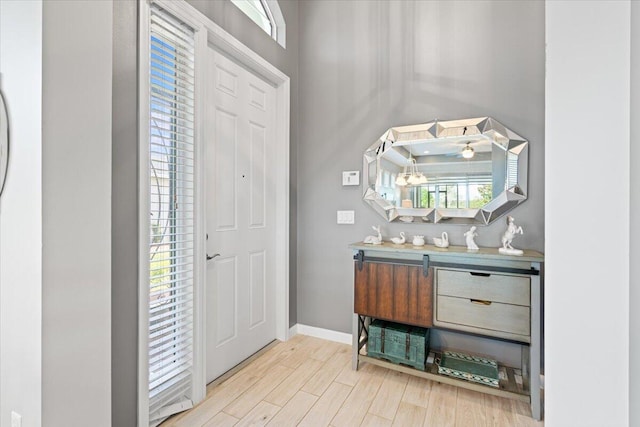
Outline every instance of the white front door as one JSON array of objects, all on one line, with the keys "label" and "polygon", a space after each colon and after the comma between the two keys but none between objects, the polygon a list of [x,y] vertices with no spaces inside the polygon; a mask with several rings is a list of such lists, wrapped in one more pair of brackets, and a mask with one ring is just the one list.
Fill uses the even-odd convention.
[{"label": "white front door", "polygon": [[276,94],[274,87],[210,46],[207,57],[207,87],[205,116],[206,128],[204,139],[206,146],[206,207],[207,251],[209,255],[220,254],[207,262],[206,307],[206,381],[210,382],[276,338],[275,259],[275,205],[274,186]]}]

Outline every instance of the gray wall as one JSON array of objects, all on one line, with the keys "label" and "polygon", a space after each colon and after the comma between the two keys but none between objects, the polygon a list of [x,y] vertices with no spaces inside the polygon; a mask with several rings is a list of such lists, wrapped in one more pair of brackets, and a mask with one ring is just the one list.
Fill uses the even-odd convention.
[{"label": "gray wall", "polygon": [[629,398],[630,420],[629,425],[635,427],[640,426],[640,401],[640,366],[637,362],[640,358],[640,311],[636,308],[640,306],[640,265],[637,261],[640,257],[640,225],[637,220],[640,216],[640,186],[636,185],[640,182],[640,4],[631,1],[631,136],[631,152],[630,201],[631,205],[630,218],[630,249],[629,314],[630,318],[629,327],[630,350],[629,354],[630,388]]},{"label": "gray wall", "polygon": [[[137,263],[138,231],[137,186],[137,0],[119,0],[114,2],[113,17],[113,101],[112,122],[113,144],[112,151],[113,159],[112,170],[113,200],[111,211],[113,225],[112,236],[112,350],[112,425],[119,427],[135,426],[137,421],[137,295],[138,268]],[[298,123],[298,2],[294,0],[279,0],[280,5],[287,27],[287,46],[285,50],[261,30],[236,7],[227,1],[187,1],[224,29],[281,70],[291,78],[291,127],[290,132],[291,184],[290,243],[290,324],[297,323],[296,299],[296,190]]]},{"label": "gray wall", "polygon": [[23,415],[23,427],[37,427],[41,425],[42,307],[42,149],[41,115],[42,89],[42,1],[12,2],[0,1],[0,85],[8,108],[10,136],[10,158],[5,186],[0,201],[0,427],[9,427],[11,410]]},{"label": "gray wall", "polygon": [[42,414],[43,426],[111,426],[111,420],[111,272],[111,197],[112,1],[81,2],[71,1],[43,2],[43,28],[42,189],[42,237]]},{"label": "gray wall", "polygon": [[[452,245],[463,245],[465,226],[387,224],[361,201],[362,187],[341,187],[341,171],[362,169],[362,153],[389,127],[431,121],[491,115],[530,141],[529,176],[529,200],[511,212],[526,233],[513,241],[516,247],[544,250],[544,2],[412,1],[309,1],[300,3],[300,89],[298,188],[298,323],[350,333],[352,306],[352,260],[348,245],[372,233],[371,225],[381,224],[386,239],[404,230],[408,235],[423,234],[430,238],[447,230]],[[501,220],[490,226],[478,228],[480,246],[499,246],[505,223]],[[356,225],[336,225],[336,212],[340,209],[355,209]]]},{"label": "gray wall", "polygon": [[[596,1],[546,2],[546,93],[546,198],[545,224],[546,274],[545,319],[548,326],[546,336],[545,424],[552,426],[629,426],[629,371],[630,167],[628,154],[630,150],[630,5],[628,1]],[[597,195],[607,195],[606,216],[579,215],[574,208]],[[606,345],[599,345],[597,351],[588,351],[585,342],[593,342],[594,337],[606,337]],[[598,371],[603,362],[617,369],[608,370],[606,375],[589,375]],[[599,127],[592,124],[616,122],[616,126]],[[567,192],[564,183],[578,182]],[[593,179],[595,170],[607,180]]]}]

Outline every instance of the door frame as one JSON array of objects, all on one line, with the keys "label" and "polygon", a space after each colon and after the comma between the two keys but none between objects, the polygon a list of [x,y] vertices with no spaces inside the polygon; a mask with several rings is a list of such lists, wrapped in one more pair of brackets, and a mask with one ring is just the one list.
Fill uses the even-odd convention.
[{"label": "door frame", "polygon": [[194,406],[206,397],[206,325],[205,316],[206,260],[205,221],[206,215],[204,199],[206,194],[205,169],[206,148],[204,142],[204,95],[206,91],[205,60],[206,49],[212,46],[224,53],[240,65],[256,73],[275,87],[276,98],[275,147],[276,152],[274,169],[275,189],[275,247],[276,339],[286,341],[289,337],[289,200],[290,130],[290,78],[263,58],[183,0],[139,0],[138,83],[139,169],[138,202],[139,209],[138,348],[138,426],[148,426],[148,361],[146,356],[148,343],[148,308],[147,304],[149,271],[147,266],[149,230],[148,223],[148,207],[149,189],[145,184],[149,173],[147,146],[149,135],[148,126],[143,126],[149,119],[149,107],[145,105],[149,92],[149,49],[148,45],[150,4],[155,3],[190,25],[196,32],[196,61],[195,82],[198,96],[195,104],[196,129],[195,142],[198,159],[196,167],[196,193],[199,199],[196,205],[195,229],[197,238],[196,243],[194,274],[194,381],[192,393]]},{"label": "door frame", "polygon": [[[275,246],[276,314],[276,339],[286,341],[289,337],[289,224],[290,202],[289,194],[290,140],[290,78],[255,52],[235,38],[205,16],[193,9],[193,13],[197,13],[205,22],[208,38],[208,43],[226,54],[237,63],[256,73],[275,87],[276,97],[275,146],[276,152],[275,175]],[[192,9],[185,1],[178,4]],[[200,124],[204,130],[204,123]]]}]

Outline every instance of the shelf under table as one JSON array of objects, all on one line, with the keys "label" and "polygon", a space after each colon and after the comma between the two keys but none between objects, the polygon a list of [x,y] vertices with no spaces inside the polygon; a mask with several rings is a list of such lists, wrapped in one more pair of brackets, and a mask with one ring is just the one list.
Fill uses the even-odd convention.
[{"label": "shelf under table", "polygon": [[441,352],[435,351],[430,351],[425,371],[422,371],[408,366],[400,365],[381,359],[372,357],[365,354],[359,353],[358,356],[359,361],[365,362],[390,369],[430,380],[463,388],[483,393],[530,403],[530,395],[528,391],[523,389],[522,381],[518,382],[516,378],[520,377],[518,369],[498,364],[498,369],[500,376],[499,387],[494,387],[452,377],[438,373],[438,367],[433,361],[441,357]]}]

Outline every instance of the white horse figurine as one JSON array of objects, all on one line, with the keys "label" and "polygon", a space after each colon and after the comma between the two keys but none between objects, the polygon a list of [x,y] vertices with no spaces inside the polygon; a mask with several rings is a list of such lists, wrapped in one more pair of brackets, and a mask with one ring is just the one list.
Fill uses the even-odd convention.
[{"label": "white horse figurine", "polygon": [[517,233],[523,235],[523,230],[521,226],[516,226],[514,222],[514,218],[508,215],[507,220],[507,229],[503,235],[502,240],[502,248],[499,248],[499,252],[504,254],[517,255],[522,255],[523,251],[519,249],[514,249],[511,243]]},{"label": "white horse figurine", "polygon": [[372,226],[373,230],[377,231],[377,236],[371,235],[365,237],[363,242],[366,244],[373,244],[378,245],[382,243],[382,239],[381,230],[380,232],[381,227],[379,226]]},{"label": "white horse figurine", "polygon": [[404,244],[406,240],[404,232],[400,232],[400,237],[395,237],[391,238],[391,241],[395,244]]}]

